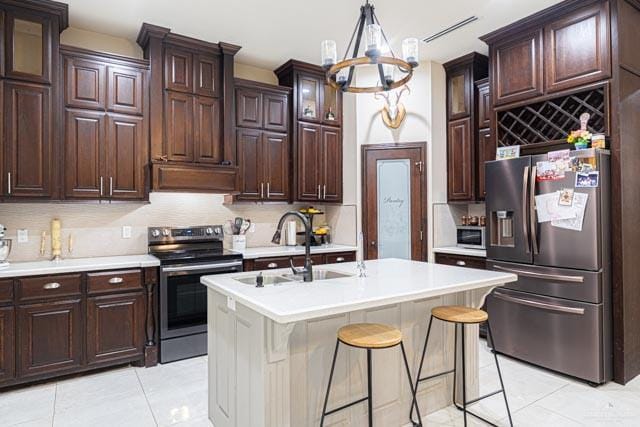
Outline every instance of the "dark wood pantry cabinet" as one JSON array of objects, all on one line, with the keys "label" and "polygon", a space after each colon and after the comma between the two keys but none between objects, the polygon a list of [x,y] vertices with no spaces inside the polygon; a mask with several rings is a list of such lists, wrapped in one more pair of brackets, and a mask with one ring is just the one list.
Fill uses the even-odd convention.
[{"label": "dark wood pantry cabinet", "polygon": [[291,123],[293,133],[293,200],[307,202],[341,203],[343,194],[342,171],[343,166],[342,153],[342,92],[336,90],[326,83],[326,77],[321,67],[295,60],[290,60],[275,71],[281,85],[293,88]]},{"label": "dark wood pantry cabinet", "polygon": [[[490,108],[487,82],[488,66],[487,57],[475,52],[444,64],[446,72],[447,96],[447,175],[448,179],[447,192],[448,202],[472,202],[484,199],[484,161],[493,155],[490,144],[487,140],[485,134],[480,135],[479,128],[488,126],[490,122]],[[482,81],[482,85],[476,86],[476,81]]]},{"label": "dark wood pantry cabinet", "polygon": [[63,153],[64,163],[64,199],[91,199],[104,201],[121,200],[146,200],[148,196],[149,181],[148,150],[148,94],[149,66],[147,61],[100,53],[63,45],[61,51],[64,85],[63,109],[64,113]]},{"label": "dark wood pantry cabinet", "polygon": [[236,138],[239,156],[240,176],[240,191],[234,200],[243,201],[271,201],[286,202],[290,200],[290,172],[289,101],[291,89],[284,87],[255,82],[236,78]]},{"label": "dark wood pantry cabinet", "polygon": [[21,277],[0,280],[0,388],[93,369],[125,363],[134,363],[151,366],[157,363],[157,345],[158,331],[154,307],[157,303],[157,268],[133,268],[125,270],[68,273],[53,275]]},{"label": "dark wood pantry cabinet", "polygon": [[236,192],[238,187],[238,170],[237,145],[234,133],[234,56],[241,47],[225,43],[212,43],[172,33],[170,29],[144,23],[137,40],[151,66],[150,90],[150,150],[152,185],[153,191]]}]

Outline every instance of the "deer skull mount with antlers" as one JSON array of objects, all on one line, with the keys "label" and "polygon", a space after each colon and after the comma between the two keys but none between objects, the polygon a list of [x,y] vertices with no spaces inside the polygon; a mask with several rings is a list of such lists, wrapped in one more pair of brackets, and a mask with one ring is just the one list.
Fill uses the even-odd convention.
[{"label": "deer skull mount with antlers", "polygon": [[404,106],[400,101],[401,97],[405,91],[410,94],[410,89],[406,84],[400,89],[393,92],[379,92],[374,94],[375,99],[384,98],[385,104],[380,111],[382,119],[386,126],[392,129],[396,129],[400,127],[406,115],[406,110]]}]

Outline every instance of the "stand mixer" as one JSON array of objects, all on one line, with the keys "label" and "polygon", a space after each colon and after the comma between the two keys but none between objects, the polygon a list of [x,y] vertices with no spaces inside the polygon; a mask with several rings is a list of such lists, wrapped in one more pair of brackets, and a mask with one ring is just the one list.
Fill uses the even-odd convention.
[{"label": "stand mixer", "polygon": [[9,262],[7,260],[9,256],[11,249],[11,243],[12,243],[11,239],[5,238],[6,228],[0,223],[0,269],[6,268],[9,266]]}]

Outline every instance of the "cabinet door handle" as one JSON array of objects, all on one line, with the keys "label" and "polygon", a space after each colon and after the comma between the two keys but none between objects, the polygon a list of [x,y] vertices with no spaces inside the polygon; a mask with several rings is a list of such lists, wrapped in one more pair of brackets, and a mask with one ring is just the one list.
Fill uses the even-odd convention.
[{"label": "cabinet door handle", "polygon": [[337,257],[336,260],[336,262],[344,262],[345,260],[345,258],[343,257]]},{"label": "cabinet door handle", "polygon": [[466,266],[466,262],[461,260],[457,260],[459,261],[456,261],[456,265],[461,266]]},{"label": "cabinet door handle", "polygon": [[271,269],[276,268],[278,267],[277,263],[273,262],[270,263],[266,266]]},{"label": "cabinet door handle", "polygon": [[270,184],[268,181],[267,186],[267,199],[271,198],[270,197]]},{"label": "cabinet door handle", "polygon": [[48,290],[54,290],[60,288],[61,284],[56,282],[53,282],[49,283],[45,283],[47,284],[43,285],[43,289]]},{"label": "cabinet door handle", "polygon": [[108,280],[109,284],[122,284],[124,281],[125,280],[121,277],[113,277]]},{"label": "cabinet door handle", "polygon": [[99,181],[99,186],[100,196],[102,197],[104,195],[103,188],[104,180],[102,176],[100,176]]},{"label": "cabinet door handle", "polygon": [[109,177],[110,192],[110,196],[113,196],[113,178],[111,177]]},{"label": "cabinet door handle", "polygon": [[7,176],[8,178],[8,194],[11,195],[12,188],[11,181],[11,172],[8,172]]},{"label": "cabinet door handle", "polygon": [[261,187],[260,192],[260,198],[264,198],[264,183],[261,183],[260,186]]},{"label": "cabinet door handle", "polygon": [[318,185],[318,199],[321,199],[321,185]]},{"label": "cabinet door handle", "polygon": [[326,200],[326,185],[327,184],[323,185],[323,199]]}]

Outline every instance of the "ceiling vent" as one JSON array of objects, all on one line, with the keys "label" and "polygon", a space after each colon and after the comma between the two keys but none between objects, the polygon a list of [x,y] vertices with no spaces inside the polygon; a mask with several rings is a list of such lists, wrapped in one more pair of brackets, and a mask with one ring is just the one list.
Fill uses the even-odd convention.
[{"label": "ceiling vent", "polygon": [[423,42],[429,43],[454,31],[479,19],[477,16],[472,16],[465,19],[455,24],[436,33],[423,39]]}]

